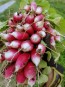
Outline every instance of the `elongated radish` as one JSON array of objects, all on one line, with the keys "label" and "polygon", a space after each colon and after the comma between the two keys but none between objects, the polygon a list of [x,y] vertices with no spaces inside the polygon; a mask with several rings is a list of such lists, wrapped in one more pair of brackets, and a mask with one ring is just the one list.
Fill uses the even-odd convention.
[{"label": "elongated radish", "polygon": [[15,68],[15,64],[11,63],[13,64],[8,65],[5,69],[3,74],[6,79],[8,79],[13,75]]},{"label": "elongated radish", "polygon": [[42,8],[41,7],[37,7],[36,12],[34,13],[39,14],[43,13],[42,12]]},{"label": "elongated radish", "polygon": [[29,62],[24,69],[24,75],[29,79],[31,79],[36,76],[36,70],[35,65],[31,62]]},{"label": "elongated radish", "polygon": [[39,65],[41,58],[41,57],[36,51],[36,49],[33,49],[31,53],[31,59],[33,63],[37,66]]},{"label": "elongated radish", "polygon": [[25,11],[28,12],[29,12],[31,8],[30,9],[30,5],[25,5],[24,8]]},{"label": "elongated radish", "polygon": [[51,36],[50,42],[51,46],[55,47],[55,41],[54,36]]},{"label": "elongated radish", "polygon": [[20,54],[20,52],[17,53],[18,50],[14,49],[11,49],[5,52],[4,53],[3,55],[6,60],[11,61],[16,61],[18,57]]},{"label": "elongated radish", "polygon": [[24,67],[27,63],[30,58],[30,54],[28,53],[22,53],[18,58],[15,65],[15,72],[16,72]]},{"label": "elongated radish", "polygon": [[42,31],[38,31],[37,34],[42,38],[44,38],[46,35],[45,31],[41,30]]},{"label": "elongated radish", "polygon": [[31,25],[27,23],[23,25],[25,31],[30,34],[30,35],[34,33],[34,31]]},{"label": "elongated radish", "polygon": [[38,34],[33,34],[30,39],[32,43],[37,44],[40,42],[41,38]]},{"label": "elongated radish", "polygon": [[34,15],[28,15],[25,20],[25,22],[30,24],[34,22]]},{"label": "elongated radish", "polygon": [[25,74],[24,76],[24,71],[22,70],[20,71],[18,71],[16,75],[16,80],[18,84],[24,83],[26,79]]},{"label": "elongated radish", "polygon": [[32,24],[34,31],[38,31],[42,30],[44,22],[42,21],[38,21],[40,22],[33,23],[33,26]]},{"label": "elongated radish", "polygon": [[34,20],[34,22],[38,22],[42,20],[43,20],[44,16],[45,15],[39,14],[41,15],[36,16]]},{"label": "elongated radish", "polygon": [[23,41],[21,45],[21,50],[24,52],[28,52],[32,50],[33,49],[33,45],[30,40],[25,40],[27,41]]},{"label": "elongated radish", "polygon": [[28,79],[28,85],[31,85],[29,86],[33,87],[33,85],[35,85],[36,80],[36,76],[30,79]]},{"label": "elongated radish", "polygon": [[46,50],[46,47],[42,44],[38,44],[38,46],[36,50],[37,53],[40,54],[44,54]]},{"label": "elongated radish", "polygon": [[35,12],[37,7],[37,4],[34,2],[32,2],[31,5],[31,11]]},{"label": "elongated radish", "polygon": [[23,15],[21,13],[15,12],[13,16],[13,20],[16,22],[18,22],[22,21]]},{"label": "elongated radish", "polygon": [[12,34],[11,36],[10,32],[9,34],[1,33],[0,36],[7,41],[11,41],[15,40],[15,36],[14,38]]},{"label": "elongated radish", "polygon": [[21,46],[21,41],[15,40],[11,42],[8,46],[12,48],[20,48]]},{"label": "elongated radish", "polygon": [[25,32],[21,32],[15,31],[10,35],[13,35],[16,39],[20,40],[24,40],[28,39],[29,35]]}]

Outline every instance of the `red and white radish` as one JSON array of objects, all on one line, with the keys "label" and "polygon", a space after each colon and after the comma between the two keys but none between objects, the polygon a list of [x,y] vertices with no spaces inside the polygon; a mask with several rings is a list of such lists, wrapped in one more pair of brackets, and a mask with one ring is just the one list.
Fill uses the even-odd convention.
[{"label": "red and white radish", "polygon": [[51,46],[55,47],[55,41],[54,36],[51,36],[50,42]]},{"label": "red and white radish", "polygon": [[37,7],[35,14],[36,13],[37,14],[41,14],[42,12],[42,7]]},{"label": "red and white radish", "polygon": [[31,5],[31,11],[35,12],[37,7],[37,4],[34,2],[32,2]]},{"label": "red and white radish", "polygon": [[31,8],[30,9],[30,5],[25,5],[24,8],[25,11],[28,12],[29,12]]}]

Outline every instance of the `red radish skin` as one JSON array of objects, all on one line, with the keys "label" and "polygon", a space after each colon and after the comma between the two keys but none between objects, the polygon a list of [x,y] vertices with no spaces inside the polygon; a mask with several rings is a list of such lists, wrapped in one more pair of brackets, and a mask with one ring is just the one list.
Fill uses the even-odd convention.
[{"label": "red radish skin", "polygon": [[46,35],[46,33],[42,30],[40,31],[38,31],[37,34],[43,39]]},{"label": "red radish skin", "polygon": [[31,25],[27,23],[23,25],[25,31],[30,35],[34,33],[34,31]]},{"label": "red radish skin", "polygon": [[39,14],[41,15],[36,16],[34,20],[34,22],[38,22],[42,20],[43,20],[44,16],[45,15]]},{"label": "red radish skin", "polygon": [[29,12],[31,8],[30,9],[30,5],[25,5],[24,8],[25,11],[28,12]]},{"label": "red radish skin", "polygon": [[19,32],[24,31],[23,26],[22,26],[18,24],[16,27],[16,31],[21,31]]},{"label": "red radish skin", "polygon": [[41,41],[41,37],[37,34],[33,34],[30,39],[32,43],[37,44]]},{"label": "red radish skin", "polygon": [[16,23],[22,21],[23,15],[20,13],[15,12],[13,18],[13,19]]},{"label": "red radish skin", "polygon": [[5,59],[0,52],[0,63],[2,63]]},{"label": "red radish skin", "polygon": [[33,45],[30,40],[25,40],[27,41],[23,41],[21,45],[21,50],[24,52],[28,52],[32,50],[33,49]]},{"label": "red radish skin", "polygon": [[24,32],[13,31],[15,32],[11,33],[11,35],[13,35],[16,39],[20,40],[24,40],[28,39],[29,36],[28,33]]},{"label": "red radish skin", "polygon": [[33,87],[33,85],[35,85],[36,80],[36,76],[31,79],[28,79],[28,85],[31,85],[29,86]]},{"label": "red radish skin", "polygon": [[12,78],[10,77],[13,75],[15,68],[15,64],[11,64],[9,65],[5,68],[5,69],[3,74],[6,79]]},{"label": "red radish skin", "polygon": [[0,36],[7,41],[11,41],[15,40],[15,36],[14,38],[12,34],[11,36],[10,32],[9,34],[1,33]]},{"label": "red radish skin", "polygon": [[37,7],[36,12],[34,13],[39,14],[43,13],[42,12],[42,8],[41,7]]},{"label": "red radish skin", "polygon": [[16,24],[13,19],[9,19],[8,23],[9,27],[15,27]]},{"label": "red radish skin", "polygon": [[31,79],[36,76],[36,70],[35,66],[32,62],[28,62],[28,63],[24,69],[24,74],[26,78]]},{"label": "red radish skin", "polygon": [[25,22],[30,24],[34,22],[34,15],[28,15],[26,18]]},{"label": "red radish skin", "polygon": [[13,28],[9,28],[7,31],[7,33],[11,33],[14,32],[15,29]]},{"label": "red radish skin", "polygon": [[40,54],[44,54],[46,50],[46,47],[42,44],[38,44],[38,46],[36,50],[37,53]]},{"label": "red radish skin", "polygon": [[[16,61],[19,55],[20,55],[20,51],[19,53],[18,50],[15,49],[11,49],[9,50],[5,52],[4,51],[3,57],[4,55],[5,60],[10,61]],[[17,52],[18,52],[18,53],[17,54]]]},{"label": "red radish skin", "polygon": [[50,42],[51,46],[55,47],[55,41],[54,36],[51,36]]},{"label": "red radish skin", "polygon": [[24,67],[27,63],[30,58],[30,54],[28,53],[22,53],[17,59],[15,66],[15,72],[17,72],[19,70],[24,68]]},{"label": "red radish skin", "polygon": [[18,71],[16,75],[16,80],[18,84],[22,84],[21,83],[23,84],[25,82],[26,78],[24,74],[23,70],[19,71]]},{"label": "red radish skin", "polygon": [[44,22],[44,26],[47,30],[50,26],[50,22],[46,21]]},{"label": "red radish skin", "polygon": [[37,7],[37,4],[34,2],[32,2],[31,5],[31,11],[35,12]]},{"label": "red radish skin", "polygon": [[21,41],[15,40],[11,42],[8,46],[12,48],[20,48],[21,46]]},{"label": "red radish skin", "polygon": [[33,23],[33,26],[32,24],[34,31],[38,31],[42,30],[44,22],[42,21],[40,21],[36,23]]},{"label": "red radish skin", "polygon": [[41,57],[36,51],[36,49],[33,49],[31,53],[31,58],[32,62],[36,65],[36,68],[39,64],[41,59]]}]

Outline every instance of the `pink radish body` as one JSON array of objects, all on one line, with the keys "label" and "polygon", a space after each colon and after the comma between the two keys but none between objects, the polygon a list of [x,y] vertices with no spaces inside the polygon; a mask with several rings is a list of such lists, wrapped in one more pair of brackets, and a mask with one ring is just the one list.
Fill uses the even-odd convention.
[{"label": "pink radish body", "polygon": [[16,80],[18,84],[24,83],[26,79],[26,78],[23,71],[18,71],[16,75]]},{"label": "pink radish body", "polygon": [[37,66],[39,65],[41,58],[41,57],[38,53],[37,55],[36,49],[33,49],[31,53],[31,59],[33,63]]},{"label": "pink radish body", "polygon": [[15,64],[11,64],[7,66],[4,71],[4,76],[7,80],[8,79],[13,75],[15,68]]},{"label": "pink radish body", "polygon": [[6,42],[4,43],[6,47],[11,48],[9,47],[10,43],[10,42]]},{"label": "pink radish body", "polygon": [[41,40],[40,36],[37,34],[33,34],[30,39],[31,39],[31,42],[35,44],[38,44]]},{"label": "pink radish body", "polygon": [[15,31],[10,35],[13,35],[16,39],[20,40],[24,40],[28,39],[29,35],[25,32],[19,32]]},{"label": "pink radish body", "polygon": [[54,36],[51,36],[50,42],[51,46],[55,47],[55,41]]},{"label": "pink radish body", "polygon": [[15,12],[13,18],[14,21],[16,22],[20,22],[22,20],[23,16],[21,13],[19,13]]},{"label": "pink radish body", "polygon": [[42,12],[42,8],[41,7],[37,7],[36,12],[34,13],[39,14],[43,13]]},{"label": "pink radish body", "polygon": [[31,25],[27,23],[23,25],[25,31],[30,34],[30,35],[34,33],[34,31]]},{"label": "pink radish body", "polygon": [[44,22],[44,26],[47,30],[50,26],[50,22],[46,21]]},{"label": "pink radish body", "polygon": [[9,28],[7,31],[7,33],[11,33],[14,32],[15,29],[13,28]]},{"label": "pink radish body", "polygon": [[44,54],[46,50],[46,47],[42,44],[38,44],[38,46],[36,50],[37,53],[40,54]]},{"label": "pink radish body", "polygon": [[5,52],[4,53],[3,55],[6,60],[11,61],[16,61],[18,57],[20,54],[20,52],[17,53],[18,50],[12,49],[9,50]]},{"label": "pink radish body", "polygon": [[44,16],[41,14],[37,16],[36,16],[34,20],[34,22],[38,22],[42,20],[43,20]]},{"label": "pink radish body", "polygon": [[15,70],[16,72],[21,69],[23,69],[23,68],[27,63],[30,58],[30,54],[26,53],[24,53],[20,55],[17,60],[15,66]]},{"label": "pink radish body", "polygon": [[0,52],[0,63],[2,63],[5,59]]},{"label": "pink radish body", "polygon": [[39,31],[36,33],[42,38],[43,38],[47,35],[46,34],[43,30]]},{"label": "pink radish body", "polygon": [[38,31],[42,30],[44,22],[43,24],[43,21],[38,21],[40,22],[33,23],[33,25],[32,25],[34,30],[37,31]]},{"label": "pink radish body", "polygon": [[18,24],[16,27],[16,31],[20,31],[20,32],[24,30],[23,28],[24,27]]},{"label": "pink radish body", "polygon": [[31,11],[34,11],[35,13],[37,6],[35,2],[32,2],[31,5]]},{"label": "pink radish body", "polygon": [[30,61],[24,69],[24,73],[25,77],[28,77],[26,78],[31,79],[36,76],[36,70],[35,65],[31,62]]},{"label": "pink radish body", "polygon": [[15,27],[16,24],[13,19],[11,19],[8,21],[8,25],[11,27]]},{"label": "pink radish body", "polygon": [[60,42],[61,41],[61,37],[58,35],[56,35],[55,38],[55,40]]},{"label": "pink radish body", "polygon": [[15,36],[14,38],[11,34],[7,34],[1,33],[0,36],[7,41],[11,41],[15,40]]},{"label": "pink radish body", "polygon": [[30,11],[30,6],[29,5],[25,5],[24,8],[25,11],[28,12]]},{"label": "pink radish body", "polygon": [[25,22],[30,24],[34,22],[34,15],[28,15],[26,18]]},{"label": "pink radish body", "polygon": [[35,85],[36,80],[36,76],[31,79],[28,79],[28,85],[31,85],[29,86],[33,87],[33,85]]},{"label": "pink radish body", "polygon": [[21,48],[23,52],[28,52],[32,50],[33,49],[33,45],[30,40],[26,40],[28,41],[23,41],[21,45]]},{"label": "pink radish body", "polygon": [[21,41],[15,40],[11,42],[8,46],[12,48],[20,48],[21,46]]}]

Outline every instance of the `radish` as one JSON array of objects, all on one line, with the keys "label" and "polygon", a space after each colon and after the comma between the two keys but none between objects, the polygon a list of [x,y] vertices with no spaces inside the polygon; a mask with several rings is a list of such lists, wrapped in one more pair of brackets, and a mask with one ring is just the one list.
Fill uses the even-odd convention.
[{"label": "radish", "polygon": [[24,83],[26,79],[25,75],[24,74],[23,70],[19,71],[18,71],[16,75],[16,80],[18,84]]},{"label": "radish", "polygon": [[25,5],[24,8],[25,11],[28,12],[30,11],[30,5]]},{"label": "radish", "polygon": [[31,58],[32,62],[36,65],[36,68],[39,64],[41,59],[41,57],[36,51],[36,49],[33,49],[31,53]]},{"label": "radish", "polygon": [[0,63],[2,63],[5,59],[1,53],[0,54]]},{"label": "radish", "polygon": [[31,25],[27,23],[23,25],[25,31],[30,34],[30,35],[34,33],[34,31]]},{"label": "radish", "polygon": [[61,37],[58,35],[56,35],[55,38],[55,40],[60,42],[61,41]]},{"label": "radish", "polygon": [[35,66],[32,62],[28,62],[28,63],[24,69],[24,74],[26,78],[31,79],[36,76],[36,70]]},{"label": "radish", "polygon": [[8,65],[5,69],[3,74],[6,79],[12,78],[10,77],[13,75],[15,68],[15,64],[11,63],[13,64]]},{"label": "radish", "polygon": [[35,85],[36,80],[36,76],[30,79],[28,79],[28,85],[31,85],[29,86],[33,87],[33,85]]},{"label": "radish", "polygon": [[9,48],[11,47],[9,47],[10,43],[10,42],[4,42],[5,46]]},{"label": "radish", "polygon": [[25,22],[30,24],[34,22],[34,15],[28,15],[25,20]]},{"label": "radish", "polygon": [[38,31],[42,30],[44,22],[42,21],[38,21],[40,22],[33,23],[33,25],[32,25],[34,30],[37,31]]},{"label": "radish", "polygon": [[7,31],[7,33],[11,33],[14,32],[15,29],[10,27]]},{"label": "radish", "polygon": [[18,58],[15,65],[15,72],[17,72],[19,70],[24,68],[24,67],[27,63],[30,58],[30,54],[28,53],[22,53]]},{"label": "radish", "polygon": [[34,2],[32,2],[31,5],[31,11],[35,12],[37,7],[37,4]]},{"label": "radish", "polygon": [[23,28],[24,27],[18,24],[16,27],[16,31],[20,31],[20,32],[24,30]]},{"label": "radish", "polygon": [[50,26],[50,22],[49,21],[45,21],[44,24],[44,26],[47,30]]},{"label": "radish", "polygon": [[13,35],[16,39],[20,40],[24,40],[28,39],[29,35],[25,32],[21,32],[15,31],[12,33],[10,34]]},{"label": "radish", "polygon": [[8,24],[10,27],[15,27],[16,24],[13,19],[9,19]]},{"label": "radish", "polygon": [[15,36],[14,38],[9,32],[9,34],[1,33],[0,35],[3,39],[7,41],[11,41],[15,40]]},{"label": "radish", "polygon": [[27,41],[23,41],[21,45],[21,50],[24,52],[28,52],[32,50],[33,49],[33,45],[30,40],[25,40]]},{"label": "radish", "polygon": [[20,48],[21,46],[21,41],[15,40],[11,42],[8,46],[12,48]]},{"label": "radish", "polygon": [[46,35],[45,31],[41,30],[42,31],[38,31],[37,34],[43,39]]},{"label": "radish", "polygon": [[38,44],[38,46],[36,50],[37,53],[40,54],[44,54],[46,50],[46,47],[42,44]]},{"label": "radish", "polygon": [[41,39],[39,35],[37,34],[33,34],[30,39],[32,43],[37,44],[41,41]]},{"label": "radish", "polygon": [[[3,55],[6,60],[9,61],[16,61],[18,57],[20,54],[21,53],[17,51],[19,50],[13,49],[11,49],[5,52],[4,53]],[[17,52],[18,52],[18,53],[17,54]]]},{"label": "radish", "polygon": [[42,20],[43,20],[44,16],[45,15],[39,14],[41,15],[36,16],[34,20],[34,22],[38,22]]},{"label": "radish", "polygon": [[54,36],[51,36],[50,42],[51,46],[55,47],[55,41]]},{"label": "radish", "polygon": [[41,7],[37,7],[36,12],[34,13],[39,14],[43,13],[42,12],[42,8]]},{"label": "radish", "polygon": [[22,21],[23,15],[20,13],[15,12],[13,16],[13,19],[16,23]]}]

